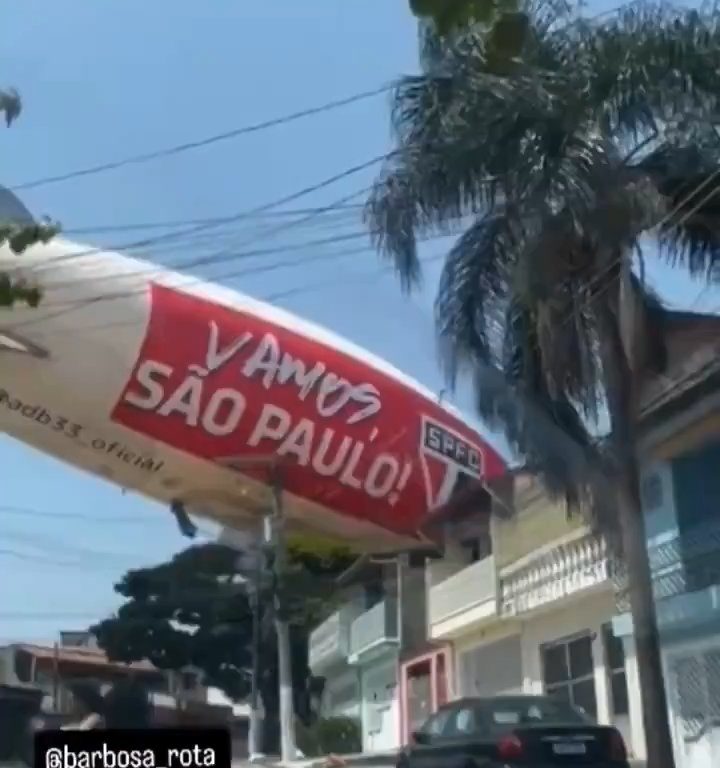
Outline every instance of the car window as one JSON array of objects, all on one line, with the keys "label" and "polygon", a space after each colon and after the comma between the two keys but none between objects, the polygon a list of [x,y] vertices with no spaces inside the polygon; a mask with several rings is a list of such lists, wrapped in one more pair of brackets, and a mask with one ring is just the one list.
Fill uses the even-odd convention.
[{"label": "car window", "polygon": [[442,735],[448,722],[454,710],[446,709],[438,712],[429,718],[422,727],[420,731],[425,734],[436,737]]},{"label": "car window", "polygon": [[455,711],[453,716],[448,724],[447,735],[459,737],[472,734],[477,732],[477,718],[475,709],[468,707],[463,707]]},{"label": "car window", "polygon": [[489,718],[491,723],[498,727],[538,723],[561,723],[565,724],[576,723],[584,723],[588,721],[581,711],[569,704],[560,700],[540,699],[530,701],[516,700],[504,701],[491,704],[489,708]]}]

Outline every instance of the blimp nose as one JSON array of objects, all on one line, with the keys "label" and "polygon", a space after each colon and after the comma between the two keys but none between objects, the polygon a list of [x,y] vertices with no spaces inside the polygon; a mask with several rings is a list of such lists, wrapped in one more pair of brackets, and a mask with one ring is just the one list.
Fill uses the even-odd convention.
[{"label": "blimp nose", "polygon": [[[26,206],[14,192],[0,184],[0,222],[6,222],[27,225],[35,223],[35,218]],[[18,354],[24,354],[41,358],[47,357],[48,351],[20,335],[6,329],[0,329],[0,353],[8,352]]]},{"label": "blimp nose", "polygon": [[0,184],[0,221],[27,224],[31,224],[35,222],[35,218],[26,206],[14,192]]}]

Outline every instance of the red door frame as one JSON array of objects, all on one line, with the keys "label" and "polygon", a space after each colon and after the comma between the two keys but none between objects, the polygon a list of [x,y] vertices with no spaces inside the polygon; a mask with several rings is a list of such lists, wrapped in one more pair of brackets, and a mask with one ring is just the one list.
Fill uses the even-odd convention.
[{"label": "red door frame", "polygon": [[408,680],[412,668],[419,664],[430,662],[431,712],[435,712],[440,704],[438,686],[438,661],[441,655],[444,659],[444,665],[446,700],[453,698],[454,678],[454,673],[452,648],[449,644],[400,662],[399,668],[399,683],[400,735],[402,745],[406,745],[410,737],[410,732],[408,706]]}]

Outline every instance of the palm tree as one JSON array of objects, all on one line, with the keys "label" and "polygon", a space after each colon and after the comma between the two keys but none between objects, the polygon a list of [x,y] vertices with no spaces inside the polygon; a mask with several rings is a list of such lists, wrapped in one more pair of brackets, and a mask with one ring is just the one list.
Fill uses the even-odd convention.
[{"label": "palm tree", "polygon": [[[619,550],[629,575],[629,596],[635,631],[649,766],[671,768],[673,757],[639,485],[636,434],[642,385],[663,369],[666,311],[644,283],[644,260],[648,245],[695,275],[710,279],[720,256],[720,143],[715,128],[720,97],[720,15],[638,3],[593,22],[570,15],[564,3],[537,1],[525,7],[523,44],[510,53],[473,25],[442,39],[423,31],[420,74],[401,78],[395,89],[392,118],[396,143],[369,197],[365,214],[379,248],[393,260],[405,289],[412,289],[420,277],[418,236],[462,225],[464,232],[447,253],[436,304],[436,319],[442,361],[450,383],[466,373],[473,377],[478,411],[489,424],[503,428],[512,446],[541,474],[549,490],[592,512],[594,520]],[[597,424],[605,415],[610,423],[606,437],[599,441]]]}]

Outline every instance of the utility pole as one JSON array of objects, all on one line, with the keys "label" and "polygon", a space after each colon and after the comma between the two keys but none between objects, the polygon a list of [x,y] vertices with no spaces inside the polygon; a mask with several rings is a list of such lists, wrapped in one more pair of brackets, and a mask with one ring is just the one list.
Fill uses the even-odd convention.
[{"label": "utility pole", "polygon": [[270,522],[271,539],[274,556],[275,582],[280,588],[275,595],[275,624],[277,640],[279,686],[279,707],[281,750],[281,760],[285,763],[296,759],[297,751],[295,742],[292,674],[289,624],[284,613],[285,606],[282,593],[286,564],[286,549],[282,499],[283,491],[281,478],[277,469],[273,468],[272,477],[273,513]]},{"label": "utility pole", "polygon": [[[252,763],[261,761],[264,756],[262,752],[261,725],[259,687],[261,630],[261,612],[260,593],[262,588],[263,568],[263,558],[260,550],[257,554],[252,584],[250,588],[250,596],[252,612],[252,673],[249,730],[249,761]],[[268,540],[266,534],[266,519],[263,519],[263,544]]]},{"label": "utility pole", "polygon": [[[274,621],[277,639],[281,753],[283,762],[288,762],[296,759],[297,751],[295,741],[293,694],[289,623],[285,614],[281,591],[283,587],[286,567],[286,547],[284,526],[282,470],[276,455],[261,455],[253,457],[238,457],[227,464],[237,470],[262,467],[268,470],[268,480],[272,495],[271,509],[264,509],[263,526],[263,547],[270,550],[273,562],[274,602]],[[264,577],[264,558],[260,558],[260,565],[255,574],[255,583],[249,588],[254,592],[253,617],[253,678],[251,692],[251,704],[252,708],[250,742],[251,759],[254,750],[258,749],[259,733],[259,693],[257,683],[259,672],[260,623],[262,618],[260,602],[260,587]],[[261,759],[259,752],[255,752],[255,760]]]}]

